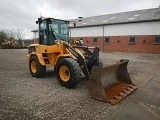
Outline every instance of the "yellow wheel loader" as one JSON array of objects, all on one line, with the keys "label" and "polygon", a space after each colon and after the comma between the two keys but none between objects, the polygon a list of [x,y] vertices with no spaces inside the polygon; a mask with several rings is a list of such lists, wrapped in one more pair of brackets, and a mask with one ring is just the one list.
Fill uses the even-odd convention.
[{"label": "yellow wheel loader", "polygon": [[89,95],[94,98],[103,101],[108,102],[112,104],[116,104],[133,91],[137,88],[132,82],[129,75],[127,70],[127,66],[128,60],[121,60],[116,64],[104,67],[103,63],[99,62],[99,48],[95,47],[91,47],[94,49],[92,51],[88,50],[91,49],[77,40],[71,44],[70,42],[68,25],[69,21],[62,20],[51,18],[38,18],[37,24],[39,25],[39,44],[33,44],[29,46],[28,51],[27,59],[29,63],[29,68],[30,72],[33,77],[42,77],[45,75],[47,66],[54,66],[54,70],[56,73],[57,78],[60,84],[64,87],[70,88],[74,88],[80,81],[81,73],[83,73],[88,79],[88,83],[87,81],[88,87]]}]

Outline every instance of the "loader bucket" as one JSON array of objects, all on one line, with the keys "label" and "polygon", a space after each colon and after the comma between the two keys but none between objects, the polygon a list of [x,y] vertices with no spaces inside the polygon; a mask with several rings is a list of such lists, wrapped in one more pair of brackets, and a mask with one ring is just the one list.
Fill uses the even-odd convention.
[{"label": "loader bucket", "polygon": [[130,60],[120,60],[120,62],[116,63],[116,64],[104,67],[98,66],[93,66],[91,72],[88,82],[88,87],[89,95],[94,98],[102,101],[107,102],[113,105],[117,104],[120,101],[128,95],[137,88],[132,82],[127,70],[127,65],[129,61]]}]

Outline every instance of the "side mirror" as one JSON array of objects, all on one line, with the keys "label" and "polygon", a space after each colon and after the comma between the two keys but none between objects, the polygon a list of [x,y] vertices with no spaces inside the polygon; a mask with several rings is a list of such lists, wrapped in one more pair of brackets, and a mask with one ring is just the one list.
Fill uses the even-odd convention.
[{"label": "side mirror", "polygon": [[39,17],[37,22],[36,20],[36,24],[43,22],[42,21],[41,17],[40,19]]},{"label": "side mirror", "polygon": [[67,24],[71,23],[69,21],[65,21],[66,25]]}]

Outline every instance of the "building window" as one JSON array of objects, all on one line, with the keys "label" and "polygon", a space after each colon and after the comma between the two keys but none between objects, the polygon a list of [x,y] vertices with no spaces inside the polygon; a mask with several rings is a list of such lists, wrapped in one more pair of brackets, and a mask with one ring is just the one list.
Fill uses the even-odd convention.
[{"label": "building window", "polygon": [[160,36],[156,37],[155,36],[154,43],[155,44],[160,44]]},{"label": "building window", "polygon": [[98,38],[93,38],[93,43],[97,43],[98,42]]},{"label": "building window", "polygon": [[110,42],[110,41],[109,37],[105,37],[104,40],[104,42],[109,44]]},{"label": "building window", "polygon": [[134,37],[130,37],[129,40],[129,44],[136,44],[136,38]]}]

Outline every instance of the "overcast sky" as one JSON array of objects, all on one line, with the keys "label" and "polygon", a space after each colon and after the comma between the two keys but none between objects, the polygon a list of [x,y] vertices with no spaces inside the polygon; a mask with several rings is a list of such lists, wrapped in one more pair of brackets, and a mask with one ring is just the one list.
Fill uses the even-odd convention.
[{"label": "overcast sky", "polygon": [[26,38],[32,39],[33,35],[30,30],[38,29],[38,27],[35,23],[35,22],[40,16],[40,14],[45,17],[48,16],[61,19],[74,19],[80,16],[83,17],[95,16],[99,15],[116,13],[130,11],[145,9],[156,8],[160,6],[160,0],[0,0],[0,29],[18,29],[22,30],[25,35],[25,39]]}]

